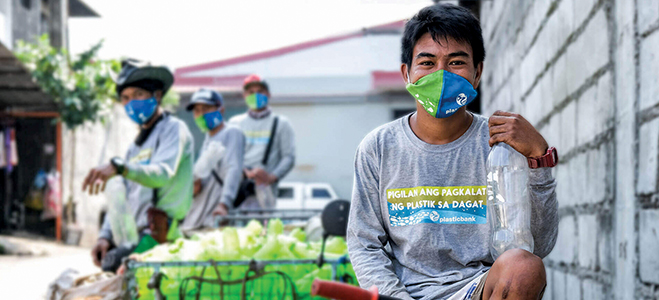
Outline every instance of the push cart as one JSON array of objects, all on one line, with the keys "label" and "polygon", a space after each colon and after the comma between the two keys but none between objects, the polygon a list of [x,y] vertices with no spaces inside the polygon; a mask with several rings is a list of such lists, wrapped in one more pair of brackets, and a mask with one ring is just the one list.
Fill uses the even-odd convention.
[{"label": "push cart", "polygon": [[316,260],[230,261],[155,262],[140,262],[131,260],[127,262],[127,270],[125,274],[126,286],[131,299],[147,300],[202,299],[239,299],[244,300],[278,299],[285,300],[322,299],[311,296],[311,289],[314,279],[322,279],[343,282],[349,284],[356,285],[355,275],[349,260],[344,257],[333,260],[325,260],[323,267],[318,267]]}]

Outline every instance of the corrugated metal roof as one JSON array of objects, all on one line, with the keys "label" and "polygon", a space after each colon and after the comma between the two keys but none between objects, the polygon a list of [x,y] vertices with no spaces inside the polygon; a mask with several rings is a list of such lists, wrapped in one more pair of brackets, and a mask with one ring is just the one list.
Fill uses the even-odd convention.
[{"label": "corrugated metal roof", "polygon": [[85,3],[81,0],[70,0],[69,3],[69,17],[100,17],[100,15],[91,8]]},{"label": "corrugated metal roof", "polygon": [[31,75],[11,52],[5,46],[0,43],[0,111],[55,111],[57,107],[53,100],[46,94],[42,92],[40,88],[32,79]]}]

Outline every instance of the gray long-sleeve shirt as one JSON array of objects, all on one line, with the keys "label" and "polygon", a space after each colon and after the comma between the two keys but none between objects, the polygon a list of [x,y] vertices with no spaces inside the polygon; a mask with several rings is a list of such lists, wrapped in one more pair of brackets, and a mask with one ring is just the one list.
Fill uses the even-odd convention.
[{"label": "gray long-sleeve shirt", "polygon": [[[147,209],[152,206],[153,188],[159,189],[157,193],[158,199],[157,208],[166,212],[169,217],[178,220],[183,219],[189,210],[192,201],[193,181],[192,171],[194,158],[192,136],[185,123],[173,116],[167,114],[157,123],[146,140],[139,146],[134,143],[130,146],[126,155],[126,164],[127,174],[124,179],[126,187],[126,201],[135,218],[137,227],[141,228],[147,226]],[[109,220],[106,218],[99,234],[100,238],[112,240],[112,234]]]},{"label": "gray long-sleeve shirt", "polygon": [[206,178],[202,178],[202,190],[193,200],[192,206],[181,228],[185,230],[195,229],[203,227],[213,227],[213,217],[212,213],[219,203],[224,203],[227,207],[232,208],[243,176],[243,166],[245,139],[243,132],[236,125],[224,124],[226,126],[213,136],[206,134],[200,153],[200,158],[214,144],[210,142],[220,142],[225,148],[224,155],[213,169],[222,181],[223,185],[220,184],[212,174]]},{"label": "gray long-sleeve shirt", "polygon": [[[477,115],[466,133],[453,142],[442,145],[431,145],[420,140],[409,127],[409,115],[377,128],[363,139],[356,153],[354,183],[347,237],[349,254],[360,285],[365,288],[376,285],[380,293],[405,299],[443,299],[454,293],[476,277],[489,269],[494,262],[489,250],[490,229],[486,217],[486,159],[490,149],[487,118]],[[531,170],[530,176],[532,216],[531,229],[535,244],[534,253],[542,258],[554,248],[558,229],[557,203],[554,191],[556,184],[548,168]]]},{"label": "gray long-sleeve shirt", "polygon": [[[247,113],[232,117],[229,124],[234,124],[241,128],[244,132],[246,141],[245,145],[244,166],[252,168],[259,167],[281,179],[293,168],[295,160],[295,143],[294,132],[290,123],[286,117],[272,113],[265,117],[258,119],[252,117]],[[262,166],[262,162],[269,140],[275,116],[278,118],[278,122],[270,155],[266,166]]]}]

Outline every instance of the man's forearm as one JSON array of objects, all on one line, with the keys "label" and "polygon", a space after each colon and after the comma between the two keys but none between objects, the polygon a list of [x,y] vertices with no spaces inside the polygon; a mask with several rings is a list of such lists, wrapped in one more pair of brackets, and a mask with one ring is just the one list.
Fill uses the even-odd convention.
[{"label": "man's forearm", "polygon": [[106,213],[103,223],[99,232],[98,238],[101,239],[105,239],[111,242],[112,242],[113,238],[113,237],[109,220],[109,217]]},{"label": "man's forearm", "polygon": [[287,175],[293,167],[294,165],[294,158],[293,154],[288,156],[283,157],[271,173],[273,175],[277,177],[277,179],[280,179]]},{"label": "man's forearm", "polygon": [[530,185],[531,207],[531,229],[534,240],[534,254],[542,258],[548,255],[552,250],[556,242],[558,231],[558,207],[555,190],[557,184],[552,177],[550,168],[530,169],[529,187]]},{"label": "man's forearm", "polygon": [[352,233],[348,238],[348,245],[350,258],[359,283],[362,288],[369,288],[374,285],[378,287],[379,293],[385,295],[402,299],[412,299],[405,287],[393,270],[393,265],[391,260],[383,249],[369,249],[365,248],[358,242],[358,238]]}]

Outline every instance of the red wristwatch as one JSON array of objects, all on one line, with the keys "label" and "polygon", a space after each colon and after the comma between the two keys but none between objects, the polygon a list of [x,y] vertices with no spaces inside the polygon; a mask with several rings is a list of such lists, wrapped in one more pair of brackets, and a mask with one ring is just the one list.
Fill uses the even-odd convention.
[{"label": "red wristwatch", "polygon": [[545,155],[537,158],[527,158],[529,168],[534,169],[548,167],[553,167],[557,165],[559,160],[557,151],[554,147],[550,147],[547,151]]}]

